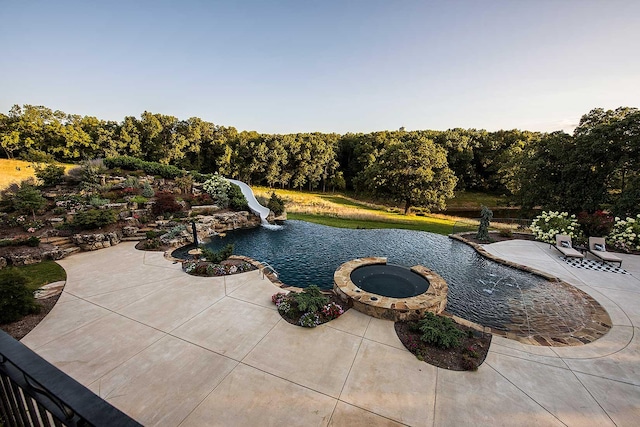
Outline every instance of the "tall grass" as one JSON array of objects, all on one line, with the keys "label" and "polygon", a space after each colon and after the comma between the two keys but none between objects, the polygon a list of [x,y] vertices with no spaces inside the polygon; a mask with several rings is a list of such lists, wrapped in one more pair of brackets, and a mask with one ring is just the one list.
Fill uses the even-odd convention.
[{"label": "tall grass", "polygon": [[[0,191],[13,183],[18,183],[29,178],[33,177],[35,178],[34,164],[33,163],[21,160],[5,159],[0,159]],[[77,165],[65,164],[65,172]]]}]

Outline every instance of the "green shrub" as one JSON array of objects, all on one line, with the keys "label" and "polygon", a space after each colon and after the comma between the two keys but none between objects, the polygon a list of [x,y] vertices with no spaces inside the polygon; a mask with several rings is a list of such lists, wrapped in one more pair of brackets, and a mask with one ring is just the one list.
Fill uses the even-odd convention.
[{"label": "green shrub", "polygon": [[142,190],[141,194],[143,197],[150,198],[154,196],[155,194],[154,190],[148,182],[144,182],[142,185]]},{"label": "green shrub", "polygon": [[106,225],[112,224],[117,222],[117,215],[115,211],[109,209],[105,210],[93,209],[91,210],[79,212],[74,216],[72,226],[83,229],[93,229],[102,227]]},{"label": "green shrub", "polygon": [[145,197],[140,195],[136,195],[131,198],[130,201],[135,203],[142,204],[146,203],[149,200]]},{"label": "green shrub", "polygon": [[160,243],[159,239],[155,238],[150,238],[152,239],[146,238],[148,239],[144,241],[144,248],[147,249],[151,250],[152,249],[156,249],[160,247]]},{"label": "green shrub", "polygon": [[27,285],[28,281],[27,277],[14,268],[0,269],[0,323],[8,323],[18,320],[24,316],[38,311],[38,306],[35,302],[33,292],[28,289]]},{"label": "green shrub", "polygon": [[31,247],[38,247],[40,244],[40,240],[39,238],[35,236],[31,236],[26,240],[26,244]]},{"label": "green shrub", "polygon": [[233,254],[234,244],[228,244],[219,251],[214,251],[210,249],[205,246],[201,246],[201,255],[208,261],[212,263],[219,263],[229,258]]},{"label": "green shrub", "polygon": [[432,313],[426,312],[424,318],[417,322],[417,327],[422,333],[421,340],[426,343],[441,348],[448,348],[460,346],[462,337],[465,336],[463,332],[457,328],[455,322],[449,318],[441,316],[437,316]]},{"label": "green shrub", "polygon": [[152,230],[146,232],[146,238],[149,239],[153,239],[158,237],[164,234],[163,232],[154,230]]},{"label": "green shrub", "polygon": [[105,165],[109,168],[121,168],[127,170],[141,170],[150,175],[156,175],[168,179],[174,179],[185,175],[185,171],[175,166],[163,164],[156,162],[151,162],[128,156],[119,156],[117,157],[111,157],[104,160]]},{"label": "green shrub", "polygon": [[280,216],[285,210],[285,204],[283,200],[279,197],[277,196],[275,192],[272,192],[269,200],[267,206],[271,211],[273,211],[276,216]]},{"label": "green shrub", "polygon": [[31,213],[35,221],[35,212],[43,208],[46,204],[46,199],[41,194],[40,190],[29,184],[23,183],[13,196],[13,206],[16,211],[27,214]]},{"label": "green shrub", "polygon": [[37,247],[40,243],[40,239],[36,236],[32,236],[26,239],[21,238],[13,239],[0,239],[0,247],[18,246],[25,245],[33,247]]},{"label": "green shrub", "polygon": [[92,206],[96,208],[103,206],[109,203],[111,201],[107,198],[101,198],[97,196],[95,196],[90,198],[89,203]]},{"label": "green shrub", "polygon": [[248,203],[239,186],[232,183],[229,187],[227,191],[227,195],[229,200],[229,207],[236,211],[244,211],[249,210]]},{"label": "green shrub", "polygon": [[92,191],[98,188],[101,180],[100,176],[105,170],[104,164],[101,159],[92,160],[83,162],[81,168],[81,172],[80,177],[82,188]]},{"label": "green shrub", "polygon": [[310,312],[314,313],[321,310],[329,301],[328,297],[322,294],[319,288],[315,285],[310,285],[301,292],[293,295],[293,298],[300,312]]},{"label": "green shrub", "polygon": [[488,232],[490,224],[493,217],[493,213],[487,206],[482,206],[481,212],[481,216],[478,230],[476,236],[476,238],[483,241],[487,241],[489,237]]},{"label": "green shrub", "polygon": [[180,189],[182,193],[189,194],[192,192],[192,188],[194,183],[194,178],[190,175],[186,175],[184,176],[175,178],[175,182],[176,186]]},{"label": "green shrub", "polygon": [[38,165],[34,167],[35,174],[37,178],[41,180],[45,186],[53,186],[58,184],[62,181],[64,176],[65,170],[64,166],[60,166],[53,164],[47,164],[44,168]]},{"label": "green shrub", "polygon": [[192,177],[194,181],[195,182],[202,183],[211,178],[213,174],[203,174],[199,172],[195,171],[188,172]]}]

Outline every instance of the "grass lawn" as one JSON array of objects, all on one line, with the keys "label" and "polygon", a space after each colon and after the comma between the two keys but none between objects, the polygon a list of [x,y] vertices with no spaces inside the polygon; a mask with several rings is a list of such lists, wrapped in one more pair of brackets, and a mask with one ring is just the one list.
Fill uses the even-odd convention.
[{"label": "grass lawn", "polygon": [[42,263],[16,267],[17,269],[27,277],[28,281],[27,287],[31,290],[34,291],[44,285],[50,283],[58,281],[66,280],[66,272],[62,267],[53,261],[43,261]]},{"label": "grass lawn", "polygon": [[[33,163],[20,160],[4,159],[0,159],[0,190],[5,188],[14,183],[18,183],[31,177],[35,177],[35,173],[33,167]],[[71,164],[64,164],[66,171],[76,166]]]},{"label": "grass lawn", "polygon": [[275,191],[278,196],[285,200],[288,218],[302,220],[342,228],[397,228],[427,231],[446,235],[452,233],[453,225],[460,219],[441,215],[403,215],[399,209],[357,200],[340,193],[325,193],[284,190],[275,190],[264,187],[253,187],[255,194],[268,199],[271,192]]},{"label": "grass lawn", "polygon": [[435,222],[423,221],[425,222],[409,221],[404,222],[396,221],[357,219],[343,218],[312,214],[296,213],[288,213],[287,218],[293,220],[301,220],[339,228],[366,229],[378,229],[383,228],[404,229],[424,231],[446,235],[451,234],[453,225],[445,222]]}]

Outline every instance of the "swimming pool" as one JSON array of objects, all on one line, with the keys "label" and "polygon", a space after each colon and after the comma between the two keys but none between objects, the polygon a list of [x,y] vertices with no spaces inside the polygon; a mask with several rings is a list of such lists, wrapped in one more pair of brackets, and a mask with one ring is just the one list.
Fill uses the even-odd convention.
[{"label": "swimming pool", "polygon": [[[529,333],[531,314],[535,314],[537,323],[544,323],[546,318],[557,318],[568,312],[573,319],[590,318],[589,309],[573,291],[529,273],[507,267],[486,259],[476,253],[471,247],[442,235],[418,231],[393,229],[360,230],[335,228],[301,221],[288,220],[281,230],[261,228],[231,231],[224,238],[216,237],[206,246],[218,250],[228,243],[234,243],[234,253],[244,255],[268,263],[276,269],[280,280],[288,285],[302,287],[315,284],[324,289],[332,289],[334,271],[347,260],[365,257],[387,257],[388,263],[406,266],[422,265],[441,275],[449,285],[447,311],[466,319],[501,331],[514,331],[514,324],[525,335]],[[173,253],[182,258],[180,249]]]}]

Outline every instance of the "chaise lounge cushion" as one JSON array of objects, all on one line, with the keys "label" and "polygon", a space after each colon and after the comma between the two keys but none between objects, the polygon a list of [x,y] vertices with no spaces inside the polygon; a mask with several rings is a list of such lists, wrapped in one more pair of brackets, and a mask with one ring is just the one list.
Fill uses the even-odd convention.
[{"label": "chaise lounge cushion", "polygon": [[556,249],[562,253],[566,259],[568,257],[573,258],[584,258],[584,254],[572,248],[571,241],[571,236],[558,234],[556,237]]},{"label": "chaise lounge cushion", "polygon": [[604,262],[614,262],[622,264],[622,259],[615,255],[607,251],[606,252],[605,240],[604,238],[594,237],[589,237],[589,252]]}]

